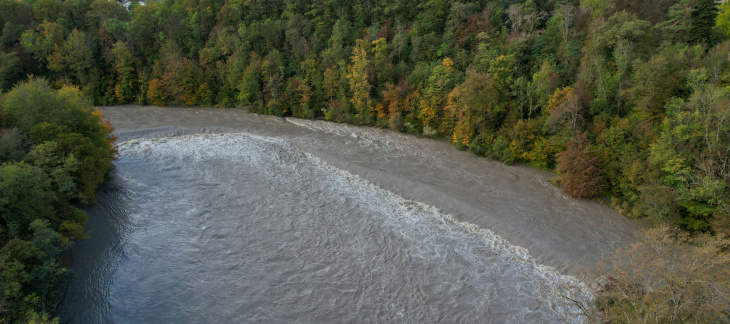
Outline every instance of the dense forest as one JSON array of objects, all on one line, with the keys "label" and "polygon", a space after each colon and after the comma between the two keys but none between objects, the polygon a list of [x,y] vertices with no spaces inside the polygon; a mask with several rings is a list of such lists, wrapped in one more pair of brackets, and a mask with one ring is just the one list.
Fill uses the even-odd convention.
[{"label": "dense forest", "polygon": [[[61,116],[48,117],[39,112],[32,117],[14,113],[23,92],[47,100],[72,96],[74,105],[86,107],[78,95],[90,98],[98,105],[124,104],[185,105],[240,107],[252,112],[377,126],[415,134],[449,139],[458,148],[509,163],[516,162],[558,172],[561,187],[574,197],[603,197],[624,215],[657,224],[669,223],[695,235],[730,235],[730,2],[719,3],[712,0],[476,0],[367,1],[299,0],[172,0],[123,3],[104,0],[1,0],[0,5],[0,86],[5,93],[2,161],[28,161],[2,164],[1,177],[24,177],[37,182],[56,213],[48,222],[14,227],[6,222],[0,235],[5,244],[11,233],[28,242],[36,235],[78,236],[53,231],[75,215],[66,202],[90,200],[99,174],[79,177],[73,190],[65,186],[69,170],[87,165],[73,160],[67,141],[82,141],[87,132]],[[112,152],[102,129],[90,134],[87,145]],[[13,151],[5,149],[13,140],[27,147]],[[41,77],[20,85],[30,75]]]},{"label": "dense forest", "polygon": [[101,113],[93,108],[90,102],[82,97],[78,88],[64,85],[60,90],[53,90],[46,80],[32,79],[18,85],[4,95],[0,105],[0,247],[0,323],[13,322],[28,322],[39,323],[49,321],[48,314],[53,311],[59,283],[69,279],[71,275],[61,260],[61,253],[76,239],[84,238],[87,215],[74,206],[95,201],[95,188],[104,181],[116,151],[111,126],[103,121]]},{"label": "dense forest", "polygon": [[711,0],[672,0],[650,1],[602,0],[560,1],[551,0],[409,1],[242,1],[154,1],[126,4],[107,0],[38,1],[5,1],[0,2],[1,35],[0,86],[6,90],[29,75],[44,76],[55,89],[71,83],[100,105],[124,103],[242,107],[253,112],[387,127],[400,131],[450,139],[458,148],[507,162],[519,162],[561,173],[561,184],[566,192],[577,197],[605,196],[626,216],[676,224],[689,231],[729,231],[730,129],[728,106],[730,102],[730,3],[717,4]]}]

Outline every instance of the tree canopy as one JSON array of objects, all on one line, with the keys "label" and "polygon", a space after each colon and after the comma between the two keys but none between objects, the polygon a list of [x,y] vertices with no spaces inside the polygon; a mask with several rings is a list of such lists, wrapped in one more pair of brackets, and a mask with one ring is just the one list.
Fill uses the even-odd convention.
[{"label": "tree canopy", "polygon": [[[451,138],[457,147],[509,162],[516,161],[551,170],[558,166],[558,157],[583,133],[601,179],[600,191],[571,192],[578,196],[606,195],[627,216],[673,222],[691,230],[719,230],[728,211],[728,172],[707,169],[722,166],[728,154],[719,150],[727,137],[726,116],[730,76],[728,58],[720,53],[728,48],[728,4],[705,0],[626,1],[622,0],[554,1],[428,1],[414,2],[386,1],[357,3],[322,1],[273,0],[268,2],[167,0],[124,3],[113,1],[10,1],[0,3],[3,30],[0,45],[0,86],[6,90],[29,74],[44,76],[53,90],[72,83],[78,92],[99,104],[211,105],[243,108],[259,113],[374,125],[422,135]],[[7,102],[18,102],[6,117],[26,133],[39,117],[81,134],[94,123],[71,110],[49,114],[44,107],[64,100],[29,88],[8,97]],[[652,214],[643,191],[668,190],[674,216]],[[683,181],[665,181],[668,173],[679,172],[651,156],[677,153],[682,159]],[[706,143],[694,148],[693,140],[676,138],[686,129],[705,129]],[[689,146],[670,149],[661,143],[678,140]],[[31,98],[23,107],[19,102],[22,95]],[[97,147],[102,139],[91,137]]]},{"label": "tree canopy", "polygon": [[0,297],[0,322],[54,322],[47,315],[54,310],[51,302],[55,297],[59,282],[68,278],[68,273],[59,261],[60,252],[70,244],[71,240],[83,237],[87,215],[72,204],[94,201],[96,187],[103,182],[116,152],[110,126],[104,123],[100,113],[81,97],[77,88],[67,86],[54,91],[46,80],[32,79],[17,85],[1,99],[0,112],[3,118],[0,128],[0,247],[0,286],[2,290]]},{"label": "tree canopy", "polygon": [[506,162],[519,162],[561,173],[563,187],[572,195],[583,197],[603,195],[625,216],[674,225],[695,233],[730,234],[730,57],[730,5],[709,0],[631,1],[627,0],[515,1],[477,0],[368,1],[290,0],[253,1],[231,0],[166,0],[124,3],[113,1],[8,0],[0,2],[0,89],[7,91],[30,74],[46,78],[47,82],[30,81],[5,94],[6,125],[0,143],[0,156],[15,164],[25,159],[21,153],[32,147],[32,167],[42,169],[58,199],[88,201],[101,180],[110,147],[98,117],[89,116],[79,95],[91,98],[94,104],[208,105],[243,108],[258,113],[373,125],[421,135],[448,138],[459,148]]}]

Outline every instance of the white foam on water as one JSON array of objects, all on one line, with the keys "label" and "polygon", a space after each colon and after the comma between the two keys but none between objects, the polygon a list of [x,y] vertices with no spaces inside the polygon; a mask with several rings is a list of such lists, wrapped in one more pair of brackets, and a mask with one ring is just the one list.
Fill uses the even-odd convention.
[{"label": "white foam on water", "polygon": [[[393,302],[380,311],[391,313],[374,318],[399,319],[414,323],[419,315],[424,320],[440,319],[427,314],[438,314],[440,308],[453,309],[456,314],[466,308],[475,313],[474,317],[461,318],[466,321],[477,319],[484,322],[583,322],[579,308],[569,303],[561,294],[566,294],[575,300],[587,301],[592,298],[592,291],[576,278],[561,274],[553,268],[539,264],[526,249],[516,246],[489,230],[469,223],[459,221],[424,202],[411,201],[378,187],[354,174],[332,166],[312,154],[300,152],[285,139],[242,133],[230,134],[205,134],[131,140],[118,144],[122,158],[173,168],[180,167],[205,174],[212,161],[224,161],[216,167],[257,169],[248,172],[255,172],[271,179],[273,189],[278,185],[291,186],[297,191],[316,192],[332,199],[332,205],[353,205],[367,218],[367,224],[387,233],[377,233],[379,246],[373,247],[376,252],[368,250],[368,236],[360,237],[356,229],[345,230],[349,235],[358,237],[349,242],[363,247],[345,247],[357,254],[364,267],[388,280],[405,280],[407,293],[395,288],[395,297],[386,292],[361,303],[380,303],[382,298],[392,298]],[[407,268],[418,263],[416,268],[425,273],[421,278],[407,279],[399,278],[398,268]],[[377,253],[386,245],[388,258],[384,258]],[[452,305],[454,296],[461,302],[471,305]],[[324,201],[314,200],[314,204],[331,204],[328,200]],[[232,172],[230,181],[235,181],[236,173]],[[370,322],[370,317],[356,317]],[[355,287],[354,290],[362,290],[368,287]],[[359,136],[360,140],[374,140]],[[469,298],[459,298],[465,294]]]}]

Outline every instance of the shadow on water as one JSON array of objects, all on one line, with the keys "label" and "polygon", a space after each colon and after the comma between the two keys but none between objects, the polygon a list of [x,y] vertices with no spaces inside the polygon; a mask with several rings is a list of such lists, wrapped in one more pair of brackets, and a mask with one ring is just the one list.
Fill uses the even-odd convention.
[{"label": "shadow on water", "polygon": [[[81,323],[104,322],[108,317],[109,305],[106,299],[107,294],[88,294],[88,290],[100,286],[109,286],[112,282],[118,263],[123,257],[123,245],[125,233],[130,232],[130,208],[128,204],[130,193],[126,187],[123,180],[119,178],[115,169],[109,180],[100,186],[97,192],[98,202],[83,209],[90,215],[86,228],[89,238],[77,241],[64,258],[71,264],[70,268],[74,273],[63,296],[60,316],[68,322],[75,323]],[[96,318],[89,318],[78,315],[95,314]],[[83,314],[76,314],[83,308]]]}]

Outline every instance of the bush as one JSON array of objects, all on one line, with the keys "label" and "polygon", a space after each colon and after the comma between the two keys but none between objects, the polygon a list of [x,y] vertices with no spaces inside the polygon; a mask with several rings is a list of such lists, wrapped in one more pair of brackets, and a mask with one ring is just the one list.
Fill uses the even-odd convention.
[{"label": "bush", "polygon": [[504,138],[500,136],[495,137],[494,135],[490,134],[489,135],[481,134],[475,137],[471,142],[469,148],[471,152],[477,155],[485,156],[508,164],[514,162],[515,156],[510,148],[509,142]]},{"label": "bush", "polygon": [[582,305],[587,315],[592,321],[602,323],[717,323],[730,321],[730,255],[725,250],[730,242],[725,239],[704,234],[694,237],[665,226],[642,232],[640,242],[635,243],[624,249],[618,249],[599,271],[607,271],[609,275],[603,277],[594,305]]}]

